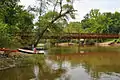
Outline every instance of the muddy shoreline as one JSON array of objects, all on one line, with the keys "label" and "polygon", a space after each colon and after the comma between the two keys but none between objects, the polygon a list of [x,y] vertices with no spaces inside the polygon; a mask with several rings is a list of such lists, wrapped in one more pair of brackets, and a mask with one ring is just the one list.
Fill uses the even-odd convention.
[{"label": "muddy shoreline", "polygon": [[[104,42],[103,43],[94,43],[94,44],[92,44],[91,46],[120,46],[120,43],[116,43],[112,41]],[[86,44],[83,44],[83,45],[80,44],[77,44],[77,43],[57,43],[57,44],[55,44],[55,46],[61,46],[61,47],[65,47],[65,46],[79,46],[80,45],[80,46],[85,46],[85,45],[87,46]],[[89,45],[88,46],[89,46]]]},{"label": "muddy shoreline", "polygon": [[21,60],[24,60],[25,55],[22,54],[18,52],[14,53],[11,53],[7,54],[3,52],[0,52],[0,71],[3,70],[16,67],[16,66],[21,65],[19,64],[23,61]]},{"label": "muddy shoreline", "polygon": [[31,65],[36,64],[40,64],[44,63],[44,55],[35,54],[37,55],[33,54],[35,55],[30,54],[26,54],[18,52],[14,53],[15,52],[11,53],[8,55],[7,56],[3,54],[0,54],[0,71],[3,70],[5,70],[11,68],[18,67],[22,67]]}]

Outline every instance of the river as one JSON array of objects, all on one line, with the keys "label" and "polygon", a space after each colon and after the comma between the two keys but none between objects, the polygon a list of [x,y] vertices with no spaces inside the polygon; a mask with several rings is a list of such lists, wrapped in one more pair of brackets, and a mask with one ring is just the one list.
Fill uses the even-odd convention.
[{"label": "river", "polygon": [[37,65],[28,66],[20,67],[13,68],[1,71],[0,72],[0,80],[120,80],[120,47],[75,47],[71,46],[73,47],[52,47],[52,48],[48,50],[48,53],[45,58],[45,62],[43,67],[41,69],[41,66]]}]

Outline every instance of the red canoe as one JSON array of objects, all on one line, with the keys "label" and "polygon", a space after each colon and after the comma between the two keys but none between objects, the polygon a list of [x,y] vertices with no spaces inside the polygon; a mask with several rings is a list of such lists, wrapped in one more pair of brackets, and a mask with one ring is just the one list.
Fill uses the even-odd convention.
[{"label": "red canoe", "polygon": [[6,48],[0,48],[0,51],[3,51],[8,52],[6,51],[13,52],[18,52],[18,50],[13,50]]}]

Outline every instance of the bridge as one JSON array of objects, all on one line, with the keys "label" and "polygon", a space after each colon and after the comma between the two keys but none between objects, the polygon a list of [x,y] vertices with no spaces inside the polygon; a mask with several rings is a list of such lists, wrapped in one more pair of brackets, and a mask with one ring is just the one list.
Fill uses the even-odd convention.
[{"label": "bridge", "polygon": [[100,39],[98,38],[102,39],[100,38],[104,39],[102,38],[106,39],[104,38],[110,38],[108,39],[112,38],[110,39],[115,38],[120,38],[120,35],[116,34],[102,34],[88,33],[66,33],[66,34],[54,36],[43,36],[43,38],[44,38],[48,39],[46,38],[53,39]]},{"label": "bridge", "polygon": [[[116,38],[120,38],[120,34],[106,34],[92,33],[64,33],[66,34],[55,35],[51,35],[47,34],[49,35],[45,35],[41,38],[44,39],[102,39],[100,38],[105,39],[109,39]],[[26,37],[31,37],[35,35],[30,34],[26,34],[21,36]]]}]

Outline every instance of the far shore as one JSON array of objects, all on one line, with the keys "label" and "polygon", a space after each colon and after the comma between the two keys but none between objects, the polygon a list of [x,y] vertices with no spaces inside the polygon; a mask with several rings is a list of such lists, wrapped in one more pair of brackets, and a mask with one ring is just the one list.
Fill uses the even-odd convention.
[{"label": "far shore", "polygon": [[115,43],[112,41],[107,41],[109,42],[97,43],[94,45],[103,46],[120,46],[120,43]]},{"label": "far shore", "polygon": [[[113,41],[107,41],[109,42],[97,43],[96,43],[93,45],[91,46],[120,46],[120,43],[113,43]],[[67,46],[74,46],[74,45],[78,46],[80,44],[73,43],[69,43],[65,42],[67,43],[58,43],[54,45],[63,47]],[[83,46],[85,45],[80,45]]]}]

